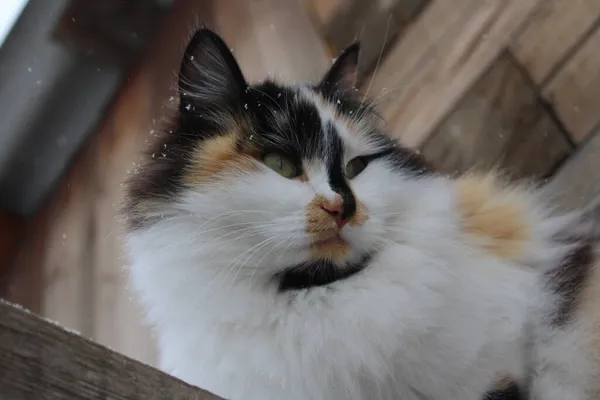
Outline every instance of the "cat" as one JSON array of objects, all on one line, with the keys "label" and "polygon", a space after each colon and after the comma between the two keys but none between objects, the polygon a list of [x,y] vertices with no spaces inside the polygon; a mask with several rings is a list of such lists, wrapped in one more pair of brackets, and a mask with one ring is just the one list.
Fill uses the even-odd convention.
[{"label": "cat", "polygon": [[453,178],[436,171],[428,162],[384,133],[385,125],[374,106],[356,87],[360,43],[347,46],[318,83],[287,85],[270,80],[249,85],[230,49],[218,34],[203,27],[194,33],[186,48],[179,71],[179,105],[169,133],[164,135],[139,171],[128,180],[124,210],[127,223],[126,247],[130,260],[129,279],[157,335],[160,369],[229,400],[395,399],[470,400],[496,399],[589,400],[600,397],[600,275],[594,226],[585,212],[560,213],[538,185],[509,182],[496,172],[472,172]]}]

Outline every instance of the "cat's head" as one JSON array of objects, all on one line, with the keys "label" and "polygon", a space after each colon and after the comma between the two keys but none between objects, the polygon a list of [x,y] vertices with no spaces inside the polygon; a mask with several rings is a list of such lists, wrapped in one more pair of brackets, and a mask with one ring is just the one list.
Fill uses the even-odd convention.
[{"label": "cat's head", "polygon": [[269,80],[253,86],[247,83],[234,57],[225,43],[213,32],[202,28],[192,38],[184,54],[179,73],[179,113],[170,131],[157,146],[145,166],[131,179],[125,208],[131,235],[153,231],[154,243],[147,243],[147,251],[163,246],[182,256],[216,268],[230,268],[239,278],[248,275],[273,279],[281,289],[298,288],[329,282],[359,270],[385,241],[390,222],[401,216],[404,203],[418,201],[413,190],[430,171],[420,157],[400,146],[380,130],[380,121],[373,108],[355,88],[359,44],[353,44],[345,49],[317,84],[283,85]]}]

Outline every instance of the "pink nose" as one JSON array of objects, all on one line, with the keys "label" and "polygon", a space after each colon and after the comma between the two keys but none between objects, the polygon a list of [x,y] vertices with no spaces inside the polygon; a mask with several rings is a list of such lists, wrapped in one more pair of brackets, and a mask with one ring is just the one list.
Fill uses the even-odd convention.
[{"label": "pink nose", "polygon": [[320,205],[326,211],[335,219],[336,223],[340,228],[344,226],[347,221],[344,219],[342,217],[344,210],[343,200],[340,195],[336,195],[333,200],[328,201]]}]

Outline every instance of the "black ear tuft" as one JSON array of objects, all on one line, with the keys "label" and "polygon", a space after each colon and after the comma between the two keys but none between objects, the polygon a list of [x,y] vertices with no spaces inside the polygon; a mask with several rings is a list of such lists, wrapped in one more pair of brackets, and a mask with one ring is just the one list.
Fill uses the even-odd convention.
[{"label": "black ear tuft", "polygon": [[208,108],[212,110],[231,111],[235,107],[240,107],[247,84],[238,64],[225,42],[214,32],[203,27],[195,33],[187,46],[181,63],[178,83],[180,94],[180,109],[182,113],[195,109]]},{"label": "black ear tuft", "polygon": [[358,76],[357,76],[360,51],[360,42],[355,42],[343,50],[325,75],[319,86],[330,93],[337,91],[343,91],[355,88]]}]

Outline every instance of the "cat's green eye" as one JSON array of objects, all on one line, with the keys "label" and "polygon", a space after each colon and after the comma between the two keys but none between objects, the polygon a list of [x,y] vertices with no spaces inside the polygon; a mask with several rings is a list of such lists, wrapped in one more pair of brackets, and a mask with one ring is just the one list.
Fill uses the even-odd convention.
[{"label": "cat's green eye", "polygon": [[294,178],[300,175],[300,171],[297,165],[293,161],[281,154],[273,152],[274,153],[268,153],[263,156],[262,160],[264,164],[282,176],[288,178]]},{"label": "cat's green eye", "polygon": [[345,174],[348,179],[352,179],[361,173],[365,169],[367,165],[367,161],[361,157],[356,157],[348,162],[346,166]]}]

